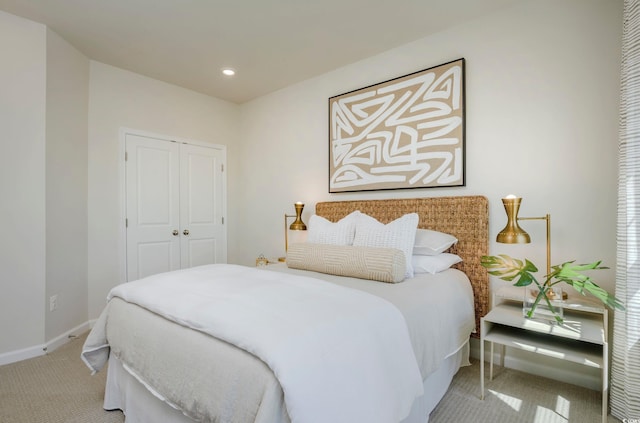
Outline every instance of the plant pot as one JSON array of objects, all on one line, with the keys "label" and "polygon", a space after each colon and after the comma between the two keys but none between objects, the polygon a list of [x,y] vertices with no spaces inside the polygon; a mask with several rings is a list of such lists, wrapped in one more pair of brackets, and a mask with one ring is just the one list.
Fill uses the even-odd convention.
[{"label": "plant pot", "polygon": [[561,324],[563,320],[563,290],[559,287],[552,287],[545,290],[539,290],[537,286],[525,288],[525,296],[523,302],[523,314],[525,318],[542,320]]}]

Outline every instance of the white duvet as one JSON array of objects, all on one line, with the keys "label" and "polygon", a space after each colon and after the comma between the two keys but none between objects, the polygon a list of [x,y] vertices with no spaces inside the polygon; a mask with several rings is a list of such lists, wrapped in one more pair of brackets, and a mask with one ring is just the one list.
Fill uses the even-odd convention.
[{"label": "white duvet", "polygon": [[[188,269],[154,276],[118,286],[111,291],[108,298],[119,297],[188,327],[198,330],[230,343],[257,356],[271,368],[283,389],[288,415],[294,423],[359,422],[384,423],[401,421],[408,414],[414,399],[422,394],[422,380],[403,315],[389,302],[374,295],[310,278],[233,265],[219,264]],[[84,349],[83,359],[95,372],[106,358],[107,342],[95,338],[95,347]]]}]

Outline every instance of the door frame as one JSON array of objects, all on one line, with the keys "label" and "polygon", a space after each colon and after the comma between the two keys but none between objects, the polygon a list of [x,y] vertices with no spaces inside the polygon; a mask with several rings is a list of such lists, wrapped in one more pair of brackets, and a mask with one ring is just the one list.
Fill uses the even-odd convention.
[{"label": "door frame", "polygon": [[121,127],[119,131],[119,149],[118,153],[119,157],[118,161],[119,165],[118,173],[120,220],[119,224],[120,230],[118,245],[120,253],[119,274],[121,283],[127,282],[127,246],[126,242],[127,238],[126,217],[126,167],[125,163],[126,137],[128,134],[166,141],[172,141],[184,144],[188,144],[217,149],[221,151],[224,170],[222,173],[222,211],[224,218],[223,230],[225,241],[225,257],[228,253],[227,186],[227,175],[228,171],[227,162],[227,147],[224,145],[179,137],[160,134],[147,131],[134,129],[125,127]]}]

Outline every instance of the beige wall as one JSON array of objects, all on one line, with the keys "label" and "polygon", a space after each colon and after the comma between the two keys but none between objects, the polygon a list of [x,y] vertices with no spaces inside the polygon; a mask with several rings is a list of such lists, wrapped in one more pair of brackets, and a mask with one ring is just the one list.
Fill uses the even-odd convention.
[{"label": "beige wall", "polygon": [[[87,322],[87,271],[86,248],[87,149],[88,60],[65,41],[42,25],[0,12],[0,51],[4,60],[0,70],[1,91],[0,102],[0,134],[3,149],[0,180],[1,214],[5,222],[5,240],[0,248],[1,285],[4,293],[0,298],[0,363],[42,354],[44,345],[56,337]],[[48,297],[53,294],[59,294],[59,308],[53,312],[49,311]]]},{"label": "beige wall", "polygon": [[[45,340],[49,341],[88,321],[87,298],[88,293],[87,268],[87,161],[89,60],[54,32],[47,29],[46,174],[46,290],[44,305],[46,320]],[[49,297],[57,295],[57,309],[50,312]]]},{"label": "beige wall", "polygon": [[45,126],[46,28],[42,25],[0,12],[0,56],[2,60],[0,71],[0,140],[2,147],[0,158],[0,212],[4,225],[0,247],[0,286],[2,290],[0,297],[0,359],[3,353],[41,345],[44,341],[45,246]]},{"label": "beige wall", "polygon": [[125,246],[124,240],[123,165],[124,158],[120,136],[120,128],[128,128],[163,135],[228,146],[227,155],[236,154],[234,146],[238,144],[239,106],[201,94],[100,63],[92,61],[90,67],[89,135],[88,164],[89,168],[88,227],[89,318],[96,318],[105,306],[107,292],[116,285],[124,281],[124,268]]},{"label": "beige wall", "polygon": [[[230,180],[242,180],[242,187],[229,188],[242,208],[234,211],[238,225],[231,224],[229,261],[250,265],[260,253],[273,258],[283,254],[282,213],[292,213],[294,201],[306,201],[305,216],[307,220],[316,202],[326,200],[417,197],[484,194],[490,201],[490,234],[493,240],[506,221],[500,198],[511,193],[524,197],[520,216],[552,215],[552,262],[602,259],[610,266],[615,266],[615,244],[619,69],[621,57],[622,2],[603,0],[542,0],[508,8],[263,97],[242,106],[242,151],[235,157],[238,177]],[[422,189],[358,193],[328,194],[328,97],[460,58],[466,58],[466,188]],[[545,234],[543,222],[523,222],[534,241],[530,245],[508,246],[491,242],[491,252],[526,256],[545,268]],[[597,281],[613,290],[613,270],[597,274]]]}]

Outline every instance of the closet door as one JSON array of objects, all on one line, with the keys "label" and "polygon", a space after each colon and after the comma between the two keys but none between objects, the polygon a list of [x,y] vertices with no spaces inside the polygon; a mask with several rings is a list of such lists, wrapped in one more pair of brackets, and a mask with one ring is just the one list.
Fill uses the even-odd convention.
[{"label": "closet door", "polygon": [[180,200],[181,256],[181,268],[191,267],[205,264],[226,262],[226,242],[223,224],[223,162],[224,158],[221,151],[217,149],[187,144],[180,144]]},{"label": "closet door", "polygon": [[132,134],[125,134],[126,159],[125,174],[126,185],[127,251],[127,280],[131,281],[158,273],[207,264],[226,262],[226,233],[224,225],[224,150]]},{"label": "closet door", "polygon": [[127,250],[127,280],[131,281],[153,274],[179,269],[181,265],[179,228],[180,198],[179,190],[180,184],[180,147],[179,143],[134,135],[126,134],[126,164],[125,168],[126,188]]}]

